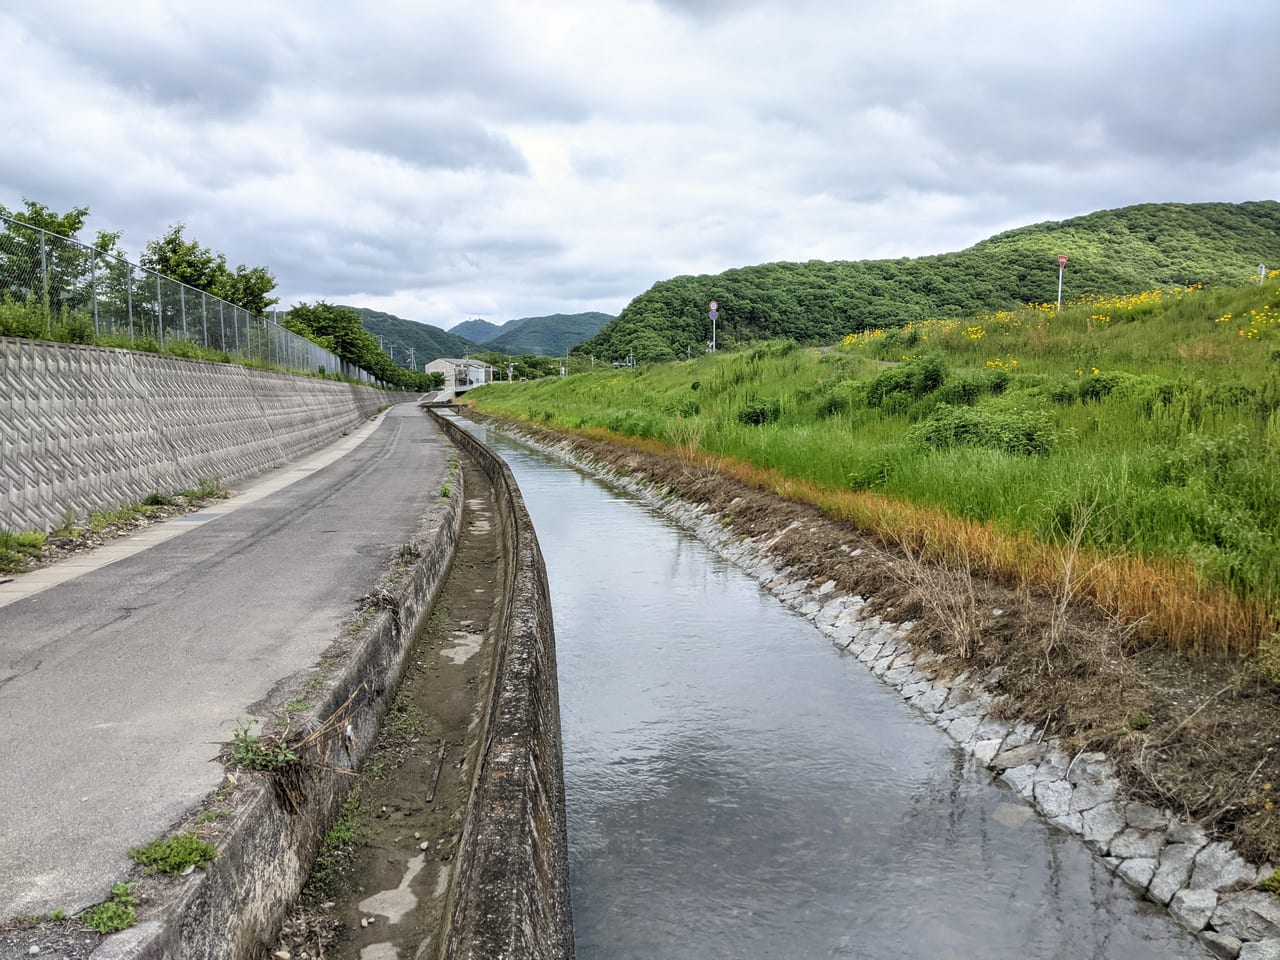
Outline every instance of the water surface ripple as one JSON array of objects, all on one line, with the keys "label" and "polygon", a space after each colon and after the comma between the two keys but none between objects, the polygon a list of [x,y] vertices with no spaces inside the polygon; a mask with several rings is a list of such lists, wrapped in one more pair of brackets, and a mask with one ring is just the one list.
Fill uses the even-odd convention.
[{"label": "water surface ripple", "polygon": [[755,958],[1126,958],[1202,958],[1208,955],[1161,911],[1135,898],[1078,841],[1046,825],[857,662],[678,527],[633,498],[479,426],[475,428],[512,466],[530,511],[548,567],[557,637],[576,943],[579,960]]}]

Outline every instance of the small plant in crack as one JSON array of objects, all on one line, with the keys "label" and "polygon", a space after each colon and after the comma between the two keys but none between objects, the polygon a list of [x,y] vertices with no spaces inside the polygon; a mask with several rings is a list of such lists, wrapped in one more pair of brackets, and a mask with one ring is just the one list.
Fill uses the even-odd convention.
[{"label": "small plant in crack", "polygon": [[254,733],[251,726],[242,725],[237,727],[233,737],[230,760],[232,764],[254,770],[271,771],[279,770],[301,759],[294,750],[281,736],[270,734],[259,735]]},{"label": "small plant in crack", "polygon": [[139,901],[132,893],[133,883],[119,883],[112,888],[111,899],[91,908],[79,916],[80,921],[96,932],[106,934],[118,932],[133,926],[137,920],[135,908]]},{"label": "small plant in crack", "polygon": [[197,867],[203,868],[216,857],[218,851],[210,844],[200,840],[192,833],[182,833],[163,839],[154,840],[145,846],[131,849],[128,854],[135,862],[144,867],[147,874],[163,873],[173,875],[181,874]]}]

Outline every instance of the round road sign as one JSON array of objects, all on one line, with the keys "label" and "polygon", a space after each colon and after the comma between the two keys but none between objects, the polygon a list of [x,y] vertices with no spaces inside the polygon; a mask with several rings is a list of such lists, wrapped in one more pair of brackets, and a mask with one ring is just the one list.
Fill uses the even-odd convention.
[{"label": "round road sign", "polygon": [[714,300],[709,303],[709,310],[714,312],[718,310],[718,302]]},{"label": "round road sign", "polygon": [[1068,259],[1067,255],[1059,254],[1057,258],[1060,269],[1065,269]]}]

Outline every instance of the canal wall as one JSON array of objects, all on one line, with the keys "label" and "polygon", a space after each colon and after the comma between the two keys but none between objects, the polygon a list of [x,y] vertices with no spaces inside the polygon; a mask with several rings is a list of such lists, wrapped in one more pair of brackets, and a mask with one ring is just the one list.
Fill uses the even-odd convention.
[{"label": "canal wall", "polygon": [[533,527],[517,485],[506,463],[454,422],[432,411],[454,442],[471,456],[493,483],[504,555],[510,558],[502,591],[505,602],[499,617],[492,690],[485,717],[486,728],[452,882],[439,956],[450,960],[515,957],[543,960],[573,957],[573,935],[569,888],[561,734],[552,614],[544,565]]},{"label": "canal wall", "polygon": [[987,687],[999,678],[946,673],[937,653],[915,648],[908,639],[913,623],[888,621],[868,611],[870,598],[843,591],[834,580],[810,580],[779,564],[771,550],[799,524],[789,525],[762,536],[741,538],[707,505],[685,501],[640,475],[621,473],[592,458],[571,441],[547,441],[506,425],[501,428],[548,454],[595,475],[632,494],[679,523],[724,558],[744,570],[782,602],[810,621],[844,653],[855,657],[1053,825],[1081,839],[1106,866],[1146,899],[1165,908],[1177,923],[1200,938],[1212,955],[1230,960],[1273,960],[1280,957],[1280,898],[1255,886],[1273,875],[1275,864],[1249,864],[1227,843],[1213,840],[1200,826],[1180,819],[1171,811],[1127,799],[1110,760],[1101,752],[1068,752],[1063,744],[1026,724],[998,716],[997,701]]},{"label": "canal wall", "polygon": [[149,495],[196,487],[205,478],[230,484],[297,459],[331,442],[384,406],[414,397],[353,384],[113,348],[0,338],[0,530],[51,529],[74,517],[142,500]]}]

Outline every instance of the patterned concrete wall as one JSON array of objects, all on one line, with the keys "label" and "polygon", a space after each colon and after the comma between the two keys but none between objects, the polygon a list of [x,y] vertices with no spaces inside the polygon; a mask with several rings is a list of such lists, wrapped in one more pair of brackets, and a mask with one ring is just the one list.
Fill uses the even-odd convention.
[{"label": "patterned concrete wall", "polygon": [[78,516],[140,500],[152,492],[168,492],[196,485],[204,476],[231,484],[316,450],[374,413],[380,405],[411,398],[354,385],[116,349],[0,338],[0,530],[48,529],[61,524],[69,508]]}]

